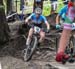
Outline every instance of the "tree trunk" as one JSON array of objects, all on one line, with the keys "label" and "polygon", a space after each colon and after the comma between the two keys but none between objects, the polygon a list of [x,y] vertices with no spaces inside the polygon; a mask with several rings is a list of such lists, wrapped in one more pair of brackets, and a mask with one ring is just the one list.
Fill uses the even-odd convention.
[{"label": "tree trunk", "polygon": [[39,8],[43,9],[43,0],[34,0],[34,5],[33,12],[36,7],[41,7]]},{"label": "tree trunk", "polygon": [[7,14],[11,14],[11,13],[16,11],[14,4],[14,0],[7,0]]},{"label": "tree trunk", "polygon": [[24,2],[24,0],[20,0],[20,10],[24,9],[23,8]]},{"label": "tree trunk", "polygon": [[[0,44],[6,41],[7,41],[9,36],[8,37],[9,28],[7,22],[6,24],[6,19],[4,7],[0,7]],[[0,6],[5,6],[3,4],[3,0],[0,0]]]},{"label": "tree trunk", "polygon": [[8,15],[10,11],[11,13],[12,7],[11,3],[12,5],[12,0],[7,0],[7,13]]}]

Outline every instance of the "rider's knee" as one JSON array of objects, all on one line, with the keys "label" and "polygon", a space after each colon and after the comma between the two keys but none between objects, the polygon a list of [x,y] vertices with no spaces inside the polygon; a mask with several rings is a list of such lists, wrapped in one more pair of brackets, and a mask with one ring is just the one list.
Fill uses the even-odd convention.
[{"label": "rider's knee", "polygon": [[32,28],[28,31],[31,33],[35,30]]},{"label": "rider's knee", "polygon": [[45,38],[45,33],[43,33],[45,32],[41,33],[41,37],[44,38]]}]

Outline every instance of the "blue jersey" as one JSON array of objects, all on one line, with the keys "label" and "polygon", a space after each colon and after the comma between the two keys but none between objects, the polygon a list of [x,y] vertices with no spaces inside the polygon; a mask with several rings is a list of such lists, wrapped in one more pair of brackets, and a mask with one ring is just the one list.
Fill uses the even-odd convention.
[{"label": "blue jersey", "polygon": [[37,20],[36,15],[37,14],[33,13],[29,16],[29,20],[30,19],[35,22],[35,23],[40,24],[44,22],[45,24],[47,21],[47,19],[42,15],[41,14]]},{"label": "blue jersey", "polygon": [[68,6],[67,4],[64,8],[63,7],[59,13],[59,16],[63,17],[61,16],[64,14],[65,14],[64,19],[68,19],[69,21],[73,22],[73,21],[75,17],[75,8],[73,7],[68,8]]},{"label": "blue jersey", "polygon": [[67,6],[63,7],[59,13],[59,17],[60,16],[65,19],[66,17],[66,16],[68,10],[68,6],[66,5]]}]

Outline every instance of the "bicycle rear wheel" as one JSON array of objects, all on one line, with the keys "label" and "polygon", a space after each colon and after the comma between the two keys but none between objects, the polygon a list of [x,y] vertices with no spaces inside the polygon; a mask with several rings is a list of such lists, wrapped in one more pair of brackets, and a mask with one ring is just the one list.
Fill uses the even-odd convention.
[{"label": "bicycle rear wheel", "polygon": [[75,41],[74,43],[75,39],[74,36],[72,36],[69,41],[68,45],[65,52],[66,52],[66,53],[71,55],[75,53],[74,50],[75,52]]},{"label": "bicycle rear wheel", "polygon": [[37,37],[35,35],[34,38],[33,36],[29,46],[27,48],[25,53],[24,54],[24,61],[29,61],[32,57],[33,54],[36,49],[37,45]]}]

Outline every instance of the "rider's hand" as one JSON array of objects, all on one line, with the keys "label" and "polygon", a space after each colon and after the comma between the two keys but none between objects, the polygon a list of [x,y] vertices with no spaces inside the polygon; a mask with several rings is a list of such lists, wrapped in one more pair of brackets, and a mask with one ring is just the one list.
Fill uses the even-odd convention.
[{"label": "rider's hand", "polygon": [[25,20],[25,24],[28,24],[28,20]]},{"label": "rider's hand", "polygon": [[56,24],[56,29],[60,29],[60,25],[58,24]]}]

